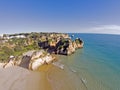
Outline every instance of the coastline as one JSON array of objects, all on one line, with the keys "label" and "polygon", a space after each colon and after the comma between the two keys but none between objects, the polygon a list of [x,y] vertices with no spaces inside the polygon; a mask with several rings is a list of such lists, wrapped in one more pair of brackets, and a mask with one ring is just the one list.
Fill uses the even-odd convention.
[{"label": "coastline", "polygon": [[[119,82],[120,84],[119,75],[120,75],[119,70],[120,72],[119,60],[120,56],[119,55],[119,49],[120,37],[116,36],[95,35],[95,36],[85,34],[80,36],[82,39],[83,37],[85,42],[85,47],[84,49],[80,49],[76,51],[77,52],[72,55],[68,56],[61,55],[60,60],[58,61],[62,61],[63,64],[71,69],[71,68],[76,71],[75,73],[79,79],[80,76],[81,77],[85,80],[87,81],[87,86],[88,90],[118,90],[120,89]],[[59,75],[55,70],[61,71],[59,70],[62,70],[58,68],[54,70],[54,67],[52,70],[50,65],[51,72],[49,78],[54,76],[58,74]],[[46,73],[49,71],[42,71],[43,70],[45,70],[45,67],[40,68],[42,69],[41,73],[44,73],[45,78],[47,78],[45,73]],[[49,79],[44,79],[49,81],[46,82],[52,87],[52,86],[50,83]],[[69,76],[73,76],[69,73],[71,72],[64,72],[71,75]],[[58,81],[57,77],[54,77],[55,82],[57,79]],[[74,79],[72,82],[75,82],[77,83]],[[57,84],[58,83],[53,84],[53,86]],[[112,38],[112,43],[111,40],[109,38]],[[65,57],[66,58],[61,58],[61,57]],[[4,76],[0,77],[3,78]],[[45,84],[43,81],[42,84],[43,82],[45,86]],[[116,59],[114,58],[115,56],[116,58]],[[72,83],[70,82],[68,82],[68,83]],[[59,79],[61,79],[60,77]],[[74,88],[73,90],[75,90]],[[54,73],[56,74],[53,74]]]},{"label": "coastline", "polygon": [[[33,47],[37,45],[38,42],[38,44],[39,48],[38,47],[37,48],[36,46],[37,50],[27,50],[29,51],[25,52],[20,56],[16,58],[16,56],[11,55],[6,63],[0,63],[0,71],[2,74],[0,77],[0,78],[4,78],[0,81],[0,89],[5,90],[11,90],[9,89],[16,90],[20,90],[21,86],[22,88],[22,90],[73,90],[77,89],[78,90],[82,89],[83,90],[87,90],[83,81],[83,80],[78,78],[75,73],[74,70],[70,70],[65,66],[59,63],[55,64],[56,58],[55,55],[69,55],[73,54],[76,50],[76,49],[83,48],[83,46],[84,42],[79,38],[77,38],[74,40],[71,39],[68,34],[50,34],[49,37],[49,41],[47,36],[42,35],[43,39],[43,41],[39,41],[35,44],[33,43],[35,42],[29,42],[28,45],[30,48],[29,44],[32,43]],[[8,40],[12,40],[10,37]],[[8,87],[5,87],[6,83]],[[52,42],[51,40],[54,38],[54,39]],[[23,83],[20,82],[23,80]],[[15,45],[19,47],[17,44]],[[32,84],[34,81],[34,85]],[[26,42],[23,43],[26,44]],[[26,39],[27,41],[27,36]],[[45,42],[44,40],[45,38]]]},{"label": "coastline", "polygon": [[[40,67],[38,72],[34,71],[31,71],[20,67],[14,66],[3,69],[0,69],[0,74],[1,72],[0,79],[1,77],[0,84],[0,89],[3,90],[10,90],[10,89],[14,90],[18,89],[16,90],[22,90],[20,89],[25,90],[75,90],[76,87],[79,90],[79,89],[86,90],[86,88],[81,80],[77,77],[76,76],[72,71],[68,71],[70,70],[66,67],[64,67],[64,70],[60,69],[60,68],[55,66],[51,64],[49,65],[44,65]],[[7,87],[4,86],[8,85],[7,86]],[[71,76],[72,74],[72,78]],[[75,81],[77,82],[74,82]]]}]

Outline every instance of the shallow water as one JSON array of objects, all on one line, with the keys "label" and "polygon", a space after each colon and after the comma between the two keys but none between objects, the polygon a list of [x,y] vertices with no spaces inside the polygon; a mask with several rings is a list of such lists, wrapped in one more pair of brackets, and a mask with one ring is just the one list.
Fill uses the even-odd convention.
[{"label": "shallow water", "polygon": [[[58,62],[64,66],[64,70],[60,69],[60,67],[56,67],[56,65],[60,65],[59,64],[57,64],[54,66],[48,68],[50,69],[47,72],[47,78],[53,90],[120,90],[120,77],[119,79],[120,73],[120,57],[119,53],[120,49],[120,36],[118,35],[109,35],[91,34],[73,34],[76,36],[72,38],[74,39],[77,37],[81,37],[84,41],[85,44],[83,49],[80,49],[76,51],[73,55],[67,56],[57,56],[59,57],[59,61]],[[46,70],[45,68],[44,70]]]},{"label": "shallow water", "polygon": [[[85,44],[83,49],[80,49],[76,51],[77,52],[70,56],[60,56],[61,60],[61,63],[64,63],[67,67],[76,71],[75,75],[76,74],[78,78],[82,78],[86,81],[86,85],[88,89],[89,90],[120,90],[120,77],[119,79],[120,73],[120,57],[119,53],[120,49],[120,36],[118,35],[103,35],[97,34],[99,35],[93,34],[74,34],[75,36],[73,39],[79,36],[84,40]],[[74,82],[76,82],[75,79]]]},{"label": "shallow water", "polygon": [[[45,77],[46,77],[49,83],[52,88],[51,90],[87,90],[86,86],[82,80],[80,79],[82,78],[78,78],[76,74],[70,70],[69,69],[68,67],[64,66],[64,69],[61,69],[58,65],[58,67],[55,65],[56,66],[52,65],[43,65],[43,66],[39,68],[40,73],[41,72],[44,72],[45,73]],[[58,63],[60,63],[59,61]]]}]

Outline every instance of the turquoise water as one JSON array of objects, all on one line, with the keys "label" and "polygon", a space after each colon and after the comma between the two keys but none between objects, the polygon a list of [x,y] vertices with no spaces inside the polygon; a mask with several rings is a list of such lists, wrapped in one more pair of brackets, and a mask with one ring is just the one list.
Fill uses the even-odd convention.
[{"label": "turquoise water", "polygon": [[[75,36],[71,39],[76,39],[74,38],[79,37],[84,40],[84,48],[82,49],[77,50],[76,53],[70,56],[61,56],[61,62],[65,64],[69,68],[74,71],[75,71],[75,73],[78,77],[83,79],[84,80],[86,85],[88,89],[89,90],[120,90],[120,35],[114,35],[96,34],[74,34]],[[68,34],[71,35],[73,34]]]}]

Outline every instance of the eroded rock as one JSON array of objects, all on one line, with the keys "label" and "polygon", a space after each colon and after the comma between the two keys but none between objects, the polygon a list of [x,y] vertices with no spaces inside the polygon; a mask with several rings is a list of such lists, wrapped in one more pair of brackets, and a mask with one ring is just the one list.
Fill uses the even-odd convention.
[{"label": "eroded rock", "polygon": [[[30,55],[24,54],[25,56],[24,55],[19,66],[32,70],[36,70],[42,65],[51,63],[54,59],[55,61],[55,57],[49,54],[43,50],[38,50],[40,51],[34,51],[34,52],[29,51],[29,54],[31,52],[31,54]],[[28,53],[28,52],[27,51],[27,53]]]}]

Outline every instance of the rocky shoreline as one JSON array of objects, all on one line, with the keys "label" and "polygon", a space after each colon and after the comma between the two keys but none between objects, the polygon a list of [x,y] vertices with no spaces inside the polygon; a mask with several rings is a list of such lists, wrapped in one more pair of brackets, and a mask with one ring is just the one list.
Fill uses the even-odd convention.
[{"label": "rocky shoreline", "polygon": [[57,59],[55,57],[54,55],[50,55],[49,53],[46,54],[44,50],[34,50],[32,51],[27,52],[22,55],[20,60],[16,61],[15,62],[15,57],[10,58],[9,62],[7,63],[0,63],[0,68],[6,68],[14,66],[18,66],[31,70],[35,70],[33,71],[37,70],[40,66],[47,64],[49,64]]},{"label": "rocky shoreline", "polygon": [[64,55],[70,55],[75,52],[76,49],[83,48],[84,42],[79,38],[74,39],[76,40],[72,40],[70,36],[69,38],[69,35],[66,34],[66,36],[63,35],[59,36],[54,36],[53,34],[52,38],[48,39],[48,37],[46,40],[38,42],[39,47],[45,50],[49,53],[57,54]]},{"label": "rocky shoreline", "polygon": [[[35,50],[33,49],[23,53],[23,54],[16,57],[17,56],[12,56],[12,55],[10,56],[8,62],[2,63],[0,63],[0,68],[7,68],[13,66],[19,66],[27,69],[32,70],[34,71],[39,69],[40,66],[47,64],[49,64],[57,60],[58,59],[54,56],[57,54],[64,55],[69,55],[73,54],[76,50],[76,49],[83,48],[84,42],[79,38],[74,39],[76,40],[72,40],[71,38],[68,34],[54,33],[50,34],[46,33],[48,34],[43,34],[39,36],[36,37],[35,34],[33,38],[31,39],[34,39],[38,44],[39,49],[37,50]],[[26,37],[24,36],[24,38],[28,38]],[[37,35],[39,35],[38,33]]]}]

